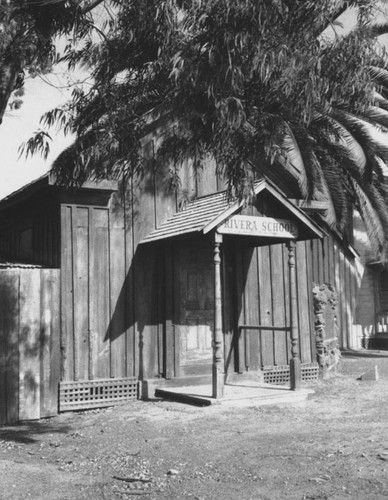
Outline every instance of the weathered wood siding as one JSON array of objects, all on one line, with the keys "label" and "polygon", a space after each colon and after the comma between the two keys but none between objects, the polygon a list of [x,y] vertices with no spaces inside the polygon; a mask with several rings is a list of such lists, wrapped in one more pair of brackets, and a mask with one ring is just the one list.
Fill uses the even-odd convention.
[{"label": "weathered wood siding", "polygon": [[25,420],[38,419],[57,414],[58,384],[60,379],[59,318],[59,269],[1,269],[0,274],[0,424],[10,423]]},{"label": "weathered wood siding", "polygon": [[[70,205],[61,205],[62,238],[63,242],[61,264],[62,273],[61,288],[62,311],[61,316],[62,334],[63,370],[64,380],[84,380],[110,377],[110,359],[115,353],[116,344],[111,345],[109,324],[110,320],[110,304],[111,282],[115,286],[110,269],[109,209],[105,208]],[[117,265],[117,259],[112,258],[114,272]],[[121,280],[125,279],[124,271]],[[118,259],[123,260],[123,254]]]},{"label": "weathered wood siding", "polygon": [[60,229],[59,208],[50,196],[47,200],[41,200],[34,203],[29,203],[23,204],[19,207],[2,214],[0,218],[0,255],[11,258],[15,261],[27,262],[42,265],[51,268],[58,268],[60,259],[59,244],[60,246]]},{"label": "weathered wood siding", "polygon": [[[144,156],[149,161],[145,175],[133,179],[111,196],[110,204],[103,207],[62,203],[61,207],[62,253],[61,257],[62,283],[61,287],[63,380],[86,380],[95,378],[136,376],[140,378],[171,377],[178,373],[177,360],[173,357],[178,345],[177,330],[174,326],[177,303],[172,291],[177,288],[174,246],[171,242],[149,245],[139,245],[143,238],[170,217],[187,198],[209,194],[222,187],[210,162],[201,175],[195,175],[189,162],[181,170],[182,184],[175,190],[168,191],[164,178],[165,174],[154,160],[156,144],[152,140],[144,142]],[[224,312],[225,354],[228,368],[238,371],[288,363],[290,356],[289,334],[285,332],[263,331],[249,331],[236,340],[236,327],[243,324],[289,326],[288,252],[284,244],[249,248],[240,242],[222,253],[225,260],[223,267],[225,308]],[[297,243],[296,260],[298,303],[298,325],[300,332],[300,350],[302,363],[315,361],[315,339],[312,297],[313,283],[329,282],[336,286],[339,296],[338,318],[340,342],[343,347],[352,346],[356,289],[355,270],[351,254],[344,251],[339,241],[329,237],[321,241],[303,241]],[[259,209],[264,214],[272,213],[267,199]]]},{"label": "weathered wood siding", "polygon": [[[236,326],[247,325],[268,327],[273,326],[278,328],[290,326],[288,259],[288,250],[284,244],[265,246],[255,248],[249,247],[241,247],[241,241],[237,253],[236,268],[237,284],[236,288],[237,320]],[[260,369],[264,366],[288,364],[290,357],[290,335],[289,331],[258,330],[253,328],[241,332],[238,341],[238,360],[235,367],[238,372]],[[302,362],[307,364],[315,359],[315,346],[312,325],[312,317],[310,313],[312,305],[312,293],[311,268],[307,259],[305,242],[299,242],[296,250],[298,315],[297,320],[300,333],[300,350]],[[229,301],[234,300],[231,293],[227,293],[228,300],[225,304],[225,320],[227,333],[232,329],[230,310],[234,305]],[[236,358],[228,352],[230,345],[230,340],[226,345],[226,358]]]},{"label": "weathered wood siding", "polygon": [[354,348],[359,347],[356,328],[357,320],[356,316],[357,300],[360,284],[357,275],[356,261],[353,253],[348,249],[336,238],[330,235],[321,240],[306,242],[306,246],[310,253],[313,264],[312,267],[312,281],[317,284],[328,283],[334,285],[338,296],[337,316],[338,334],[340,347],[345,348]]},{"label": "weathered wood siding", "polygon": [[[252,328],[242,332],[238,338],[232,335],[238,325],[289,326],[290,321],[289,310],[288,254],[287,246],[282,244],[254,248],[242,245],[241,240],[237,246],[230,248],[228,242],[224,244],[225,254],[224,275],[225,279],[224,292],[225,360],[228,371],[232,368],[239,372],[258,369],[268,365],[286,365],[290,359],[290,345],[289,332],[263,330],[262,333]],[[338,332],[327,332],[328,337],[338,335],[339,345],[344,348],[357,347],[356,310],[356,303],[358,287],[356,267],[353,255],[344,249],[339,242],[329,235],[322,240],[302,241],[297,243],[296,254],[297,293],[298,313],[297,321],[300,334],[299,346],[302,363],[308,363],[316,360],[316,352],[312,292],[314,284],[330,283],[336,287],[338,297],[337,320]],[[231,312],[237,307],[236,316]],[[237,294],[232,295],[234,286]],[[235,252],[236,260],[231,256]]]},{"label": "weathered wood siding", "polygon": [[61,316],[62,334],[61,338],[63,358],[62,371],[63,380],[87,380],[95,378],[136,376],[144,378],[174,375],[174,369],[165,358],[164,353],[174,347],[172,337],[167,335],[166,331],[172,332],[173,308],[165,291],[173,287],[173,279],[168,272],[173,270],[173,263],[161,245],[138,245],[143,238],[175,213],[178,207],[188,199],[208,194],[224,187],[210,161],[198,176],[188,161],[179,170],[182,180],[180,186],[170,190],[166,181],[166,170],[155,161],[155,152],[161,139],[144,139],[143,153],[146,166],[144,174],[133,178],[112,195],[108,206],[101,207],[74,203],[61,203]]}]

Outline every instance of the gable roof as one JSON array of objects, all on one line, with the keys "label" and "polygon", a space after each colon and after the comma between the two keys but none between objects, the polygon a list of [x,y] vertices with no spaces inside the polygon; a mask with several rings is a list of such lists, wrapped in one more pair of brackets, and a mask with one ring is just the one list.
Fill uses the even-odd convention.
[{"label": "gable roof", "polygon": [[[183,210],[176,213],[159,227],[146,236],[140,243],[141,244],[175,237],[192,233],[199,233],[206,234],[213,230],[226,219],[241,209],[243,205],[243,201],[230,200],[226,191],[223,191],[196,199],[188,203]],[[312,234],[312,238],[323,238],[323,233],[320,227],[314,222],[300,209],[295,204],[288,200],[286,196],[267,179],[262,179],[255,183],[254,191],[256,196],[265,191],[269,192],[281,205],[285,208]]]},{"label": "gable roof", "polygon": [[[45,174],[29,183],[28,183],[0,200],[0,212],[5,209],[11,207],[31,198],[36,195],[42,197],[42,193],[46,193],[51,190],[61,188],[61,186],[56,184],[56,180],[54,174],[50,171]],[[84,190],[105,191],[110,192],[117,191],[118,187],[117,181],[105,180],[100,181],[86,181],[76,190]]]}]

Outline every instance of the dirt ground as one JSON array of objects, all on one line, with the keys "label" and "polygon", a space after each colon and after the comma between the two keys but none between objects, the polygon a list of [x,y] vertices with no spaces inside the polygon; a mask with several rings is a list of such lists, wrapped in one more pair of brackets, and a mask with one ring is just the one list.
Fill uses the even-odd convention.
[{"label": "dirt ground", "polygon": [[[226,407],[219,405],[201,408],[170,402],[135,402],[108,409],[75,413],[66,413],[52,419],[0,427],[0,499],[63,499],[131,499],[139,496],[145,499],[225,499],[229,500],[268,499],[388,499],[388,352],[366,352],[361,355],[343,356],[340,373],[314,385],[315,393],[306,402],[288,406],[264,406]],[[380,378],[377,382],[358,381],[357,377],[377,364]]]}]

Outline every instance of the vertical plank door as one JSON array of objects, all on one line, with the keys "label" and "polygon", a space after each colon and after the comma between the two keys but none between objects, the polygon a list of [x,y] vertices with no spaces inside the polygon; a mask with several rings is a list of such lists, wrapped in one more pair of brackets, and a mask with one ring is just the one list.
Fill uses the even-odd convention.
[{"label": "vertical plank door", "polygon": [[212,250],[208,248],[192,247],[187,246],[181,249],[179,261],[179,284],[180,290],[178,319],[179,353],[179,368],[180,376],[191,375],[197,375],[211,372],[212,360],[212,338],[214,327],[214,275]]}]

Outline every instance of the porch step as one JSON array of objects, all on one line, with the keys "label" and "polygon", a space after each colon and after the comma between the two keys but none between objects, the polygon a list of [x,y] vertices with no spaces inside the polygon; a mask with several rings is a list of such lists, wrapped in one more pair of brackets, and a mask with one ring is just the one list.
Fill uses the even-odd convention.
[{"label": "porch step", "polygon": [[164,387],[181,387],[201,385],[206,385],[212,383],[212,374],[207,374],[205,375],[193,375],[165,380],[165,384]]},{"label": "porch step", "polygon": [[303,388],[297,391],[293,391],[283,386],[278,386],[267,384],[260,384],[253,382],[246,381],[235,384],[226,384],[224,388],[224,397],[220,399],[211,398],[211,387],[198,385],[165,389],[157,388],[154,396],[168,400],[202,407],[211,405],[240,406],[254,406],[271,405],[294,404],[303,402],[312,394],[314,394],[314,390],[307,388]]},{"label": "porch step", "polygon": [[155,397],[164,399],[169,401],[173,401],[202,407],[206,406],[210,406],[212,403],[210,398],[204,398],[199,396],[183,393],[176,392],[172,390],[171,391],[162,389],[155,389]]},{"label": "porch step", "polygon": [[160,396],[156,396],[156,389],[166,390],[190,386],[212,385],[212,374],[207,374],[205,375],[187,376],[185,377],[169,379],[162,379],[158,378],[152,379],[148,379],[141,382],[141,399],[152,399],[156,397],[162,397]]}]

